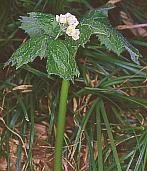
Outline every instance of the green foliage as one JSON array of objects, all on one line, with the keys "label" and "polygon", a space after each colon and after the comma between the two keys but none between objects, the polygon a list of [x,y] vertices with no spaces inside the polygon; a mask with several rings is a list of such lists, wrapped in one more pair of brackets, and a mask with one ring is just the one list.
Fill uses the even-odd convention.
[{"label": "green foliage", "polygon": [[[7,64],[12,63],[12,65],[16,65],[16,69],[20,67],[24,64],[31,62],[38,56],[42,57],[47,57],[47,64],[46,69],[47,67],[48,74],[54,74],[58,75],[63,78],[68,80],[72,80],[76,76],[79,74],[75,61],[76,52],[75,47],[84,46],[89,41],[91,34],[96,34],[101,43],[105,45],[109,50],[111,50],[119,55],[125,49],[131,54],[131,58],[134,62],[139,63],[138,58],[140,55],[137,49],[132,46],[124,37],[113,28],[109,22],[108,17],[108,10],[115,6],[108,4],[104,8],[98,9],[93,9],[87,12],[83,17],[79,26],[80,34],[80,38],[75,41],[71,37],[65,36],[65,41],[60,39],[60,36],[65,34],[64,29],[67,27],[55,21],[55,17],[50,14],[43,14],[38,12],[34,12],[28,13],[30,17],[22,16],[20,21],[22,22],[20,28],[24,29],[30,36],[30,40],[29,40],[18,49],[16,51],[9,60]],[[71,52],[74,51],[74,53]]]},{"label": "green foliage", "polygon": [[46,65],[48,73],[53,74],[60,75],[60,77],[61,77],[68,80],[72,80],[74,76],[79,74],[79,73],[76,66],[75,60],[74,58],[77,51],[77,48],[73,48],[67,44],[62,40],[58,39],[56,40],[52,40],[51,43],[48,44],[48,52],[47,57],[48,55],[47,64],[48,65]]},{"label": "green foliage", "polygon": [[42,35],[44,36],[36,37],[32,38],[27,41],[27,42],[22,44],[13,54],[10,59],[6,64],[7,65],[11,62],[12,62],[12,66],[15,65],[16,65],[16,68],[20,68],[23,65],[29,63],[27,62],[31,62],[38,56],[40,56],[42,58],[46,56],[47,50],[47,46],[49,41],[47,37],[47,36]]},{"label": "green foliage", "polygon": [[108,49],[118,54],[118,55],[125,50],[126,50],[130,53],[131,57],[131,58],[135,63],[139,63],[138,61],[138,57],[141,56],[138,50],[131,45],[123,36],[121,36],[123,35],[113,28],[112,27],[108,19],[108,10],[112,8],[113,8],[113,6],[108,4],[106,7],[106,8],[91,10],[87,13],[86,13],[81,22],[82,25],[86,25],[90,27],[91,30],[93,30],[93,34],[96,34],[101,43],[105,45]]},{"label": "green foliage", "polygon": [[60,27],[58,23],[54,21],[54,15],[50,14],[45,14],[38,12],[32,12],[27,14],[29,14],[29,17],[23,16],[21,16],[22,19],[20,20],[22,23],[20,27],[20,28],[24,30],[29,34],[31,38],[38,36],[47,35],[54,38],[57,36],[58,32],[60,29]]}]

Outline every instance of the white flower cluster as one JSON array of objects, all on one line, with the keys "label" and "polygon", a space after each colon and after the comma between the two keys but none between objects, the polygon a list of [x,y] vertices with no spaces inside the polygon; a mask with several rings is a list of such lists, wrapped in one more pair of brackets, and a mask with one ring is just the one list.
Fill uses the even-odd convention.
[{"label": "white flower cluster", "polygon": [[66,30],[66,34],[69,36],[70,36],[75,40],[79,39],[80,32],[78,28],[77,30],[76,27],[79,23],[76,17],[73,15],[69,13],[64,14],[66,15],[59,14],[61,15],[56,15],[56,21],[62,24],[67,24],[68,26]]}]

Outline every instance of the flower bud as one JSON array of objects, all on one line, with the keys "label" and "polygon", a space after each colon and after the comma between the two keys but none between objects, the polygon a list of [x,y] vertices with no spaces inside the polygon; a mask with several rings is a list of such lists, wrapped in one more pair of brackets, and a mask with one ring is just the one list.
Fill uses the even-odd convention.
[{"label": "flower bud", "polygon": [[67,23],[66,16],[61,14],[59,15],[61,16],[57,15],[56,16],[56,21],[60,23],[65,24]]}]

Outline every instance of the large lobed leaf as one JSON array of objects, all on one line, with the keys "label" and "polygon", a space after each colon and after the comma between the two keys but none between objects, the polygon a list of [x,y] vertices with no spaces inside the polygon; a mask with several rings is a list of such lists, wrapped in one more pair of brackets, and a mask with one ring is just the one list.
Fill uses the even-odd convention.
[{"label": "large lobed leaf", "polygon": [[11,62],[13,67],[15,64],[17,69],[21,67],[23,65],[33,61],[37,56],[40,56],[42,58],[46,56],[47,44],[48,39],[47,36],[41,36],[39,37],[35,37],[22,44],[13,54],[6,64],[4,65],[9,65]]},{"label": "large lobed leaf", "polygon": [[10,63],[12,63],[12,67],[15,64],[17,69],[21,67],[23,65],[33,61],[37,56],[38,56],[42,57],[40,58],[47,57],[47,62],[46,66],[48,73],[49,74],[53,74],[58,75],[63,78],[68,80],[72,80],[74,77],[75,76],[79,74],[76,64],[75,57],[77,50],[76,46],[75,48],[74,48],[70,46],[62,40],[58,39],[52,39],[46,36],[41,36],[39,37],[33,38],[22,44],[13,54],[9,60],[6,64],[7,65]]},{"label": "large lobed leaf", "polygon": [[30,36],[30,37],[34,37],[44,35],[42,34],[47,35],[51,37],[56,37],[60,30],[60,26],[59,25],[55,20],[55,16],[51,14],[45,14],[38,12],[32,12],[28,13],[29,15],[29,17],[25,16],[21,16],[22,20],[21,18],[20,20],[22,23],[20,27],[22,29],[26,31]]},{"label": "large lobed leaf", "polygon": [[118,55],[125,50],[127,50],[130,54],[131,58],[135,63],[139,63],[138,60],[139,56],[141,56],[138,50],[134,47],[124,38],[122,34],[112,27],[108,19],[108,10],[114,7],[112,6],[114,5],[108,4],[105,8],[97,9],[93,9],[86,13],[83,17],[82,22],[81,20],[81,25],[86,25],[90,27],[93,31],[93,34],[96,34],[98,38],[102,44],[105,44],[106,48],[107,48],[118,54]]},{"label": "large lobed leaf", "polygon": [[77,51],[77,48],[74,48],[65,43],[63,40],[57,39],[58,40],[53,40],[52,43],[48,44],[48,54],[47,65],[46,65],[48,73],[50,74],[54,74],[58,75],[64,79],[68,80],[72,80],[74,77],[74,76],[79,74],[79,72],[77,68],[75,59],[75,55]]}]

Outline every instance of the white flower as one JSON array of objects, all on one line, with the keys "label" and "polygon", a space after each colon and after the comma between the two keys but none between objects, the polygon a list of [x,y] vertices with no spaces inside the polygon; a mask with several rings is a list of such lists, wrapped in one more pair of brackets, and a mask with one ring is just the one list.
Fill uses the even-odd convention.
[{"label": "white flower", "polygon": [[70,36],[72,36],[74,34],[75,30],[75,26],[74,25],[70,25],[70,27],[69,25],[66,31],[66,34]]},{"label": "white flower", "polygon": [[70,36],[75,40],[79,39],[79,35],[80,33],[79,29],[75,29],[76,26],[72,25],[68,26],[68,27],[66,31],[66,33],[69,37]]},{"label": "white flower", "polygon": [[73,15],[69,13],[64,14],[66,15],[60,14],[61,15],[56,15],[56,21],[60,23],[69,25],[66,30],[66,34],[69,36],[70,36],[75,40],[79,39],[80,32],[78,28],[77,30],[76,27],[79,23],[76,17]]},{"label": "white flower", "polygon": [[71,37],[75,40],[78,40],[79,38],[80,33],[79,29],[74,29],[76,30],[74,35]]},{"label": "white flower", "polygon": [[79,24],[79,20],[78,22],[77,18],[73,25],[77,26]]},{"label": "white flower", "polygon": [[65,24],[67,23],[67,19],[66,15],[59,14],[61,15],[59,16],[60,15],[56,15],[56,21],[60,23]]},{"label": "white flower", "polygon": [[56,20],[58,23],[60,18],[59,15],[56,15]]},{"label": "white flower", "polygon": [[73,15],[69,13],[64,14],[66,15],[67,19],[67,23],[68,25],[72,25],[77,26],[79,23],[76,17]]}]

